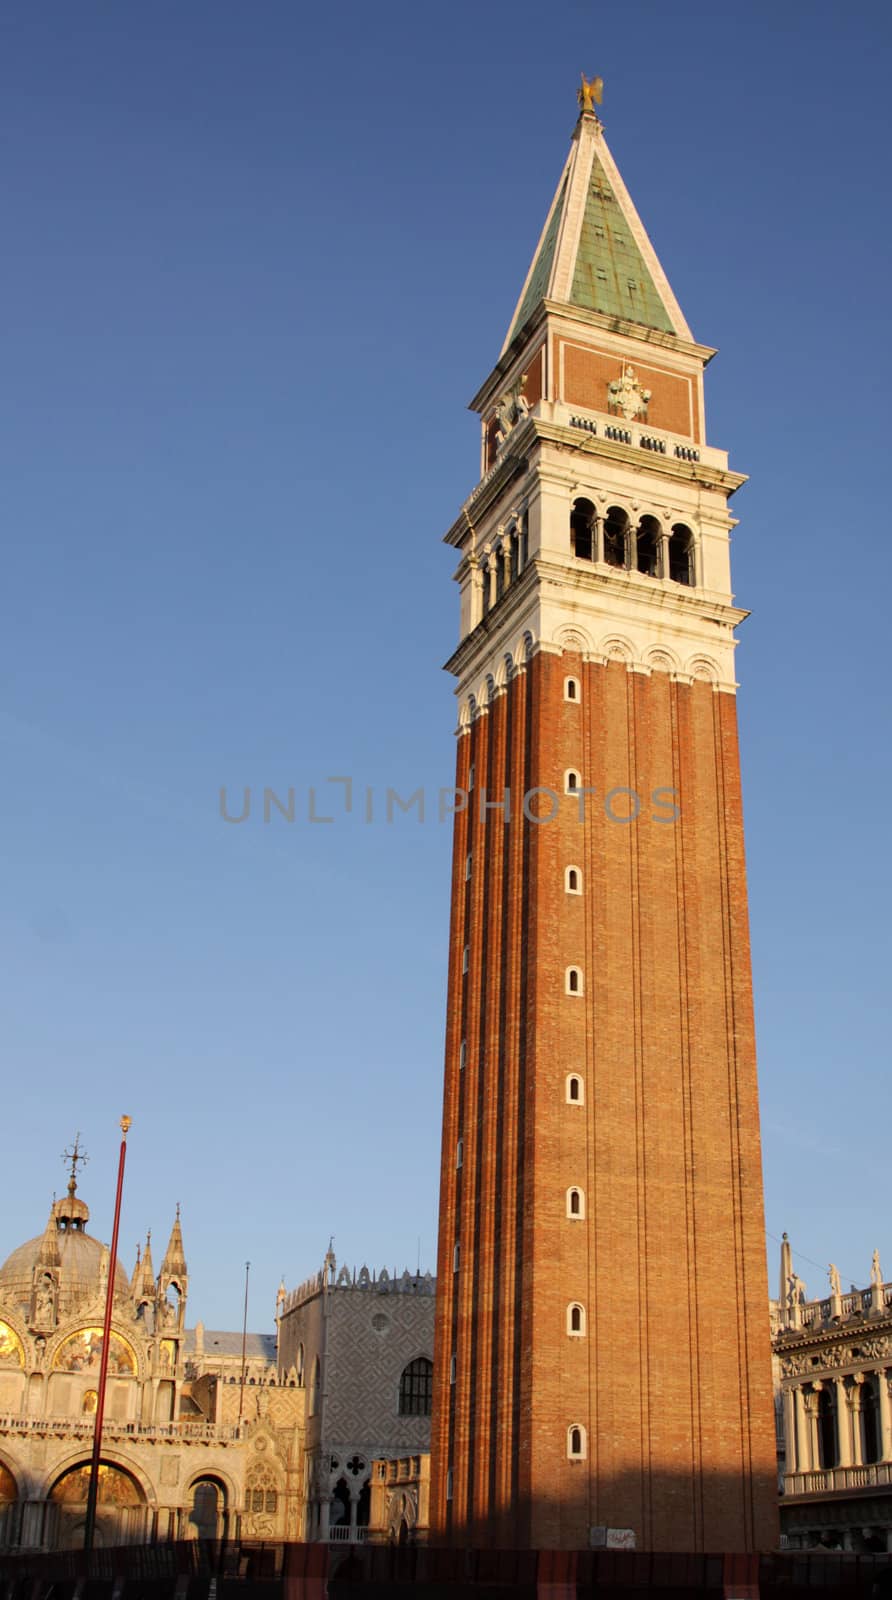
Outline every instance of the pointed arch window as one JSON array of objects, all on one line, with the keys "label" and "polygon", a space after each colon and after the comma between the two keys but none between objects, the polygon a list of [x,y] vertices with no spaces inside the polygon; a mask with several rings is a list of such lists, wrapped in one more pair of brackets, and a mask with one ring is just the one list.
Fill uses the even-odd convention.
[{"label": "pointed arch window", "polygon": [[308,1400],[308,1413],[311,1417],[317,1414],[320,1395],[320,1361],[318,1355],[313,1360]]}]

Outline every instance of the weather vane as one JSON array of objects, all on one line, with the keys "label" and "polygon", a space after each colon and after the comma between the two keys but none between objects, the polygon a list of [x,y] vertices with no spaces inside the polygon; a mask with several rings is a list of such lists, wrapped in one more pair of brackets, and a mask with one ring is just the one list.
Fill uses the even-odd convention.
[{"label": "weather vane", "polygon": [[583,113],[594,113],[594,104],[601,105],[603,96],[603,79],[599,75],[591,80],[587,80],[583,72],[581,76],[581,86],[577,93],[577,99]]},{"label": "weather vane", "polygon": [[71,1169],[68,1187],[69,1195],[73,1196],[76,1192],[77,1182],[77,1170],[78,1164],[85,1165],[90,1158],[80,1147],[80,1134],[78,1130],[73,1145],[62,1153],[61,1158],[67,1166],[70,1161]]}]

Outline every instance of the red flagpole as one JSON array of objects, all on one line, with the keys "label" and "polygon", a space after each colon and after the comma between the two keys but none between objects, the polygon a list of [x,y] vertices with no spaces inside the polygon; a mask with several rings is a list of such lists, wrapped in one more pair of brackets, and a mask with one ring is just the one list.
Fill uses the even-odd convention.
[{"label": "red flagpole", "polygon": [[126,1149],[126,1140],[132,1119],[128,1116],[122,1116],[120,1123],[122,1135],[120,1151],[112,1238],[110,1252],[98,1390],[84,1534],[84,1552],[91,1552],[94,1540],[98,1489],[110,1339],[114,1299],[118,1241]]}]

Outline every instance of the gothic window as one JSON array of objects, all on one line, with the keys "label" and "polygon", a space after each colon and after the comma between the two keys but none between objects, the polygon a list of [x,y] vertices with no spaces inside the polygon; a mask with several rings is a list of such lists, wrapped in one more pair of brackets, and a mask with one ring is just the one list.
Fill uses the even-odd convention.
[{"label": "gothic window", "polygon": [[608,510],[604,525],[604,559],[607,564],[616,568],[623,568],[626,563],[626,531],[628,520],[626,513],[620,507],[612,506]]},{"label": "gothic window", "polygon": [[583,1190],[575,1186],[567,1189],[566,1200],[566,1211],[567,1217],[576,1220],[582,1220],[585,1216],[585,1202]]},{"label": "gothic window", "polygon": [[660,527],[656,519],[651,516],[643,516],[637,530],[636,549],[636,566],[638,572],[651,577],[657,577],[659,570]]},{"label": "gothic window", "polygon": [[583,975],[581,969],[574,966],[566,969],[566,994],[581,996],[583,992]]},{"label": "gothic window", "polygon": [[567,1433],[567,1454],[569,1459],[574,1460],[586,1459],[586,1430],[580,1423],[569,1426]]},{"label": "gothic window", "polygon": [[308,1411],[309,1415],[313,1416],[317,1413],[319,1397],[320,1373],[320,1362],[317,1355],[314,1359],[311,1374]]},{"label": "gothic window", "polygon": [[574,501],[570,517],[570,539],[572,552],[576,558],[591,561],[594,555],[593,536],[595,514],[595,506],[587,499],[581,498]]},{"label": "gothic window", "polygon": [[578,680],[574,677],[566,677],[564,687],[564,697],[566,701],[578,702],[580,698],[580,692]]},{"label": "gothic window", "polygon": [[304,1387],[305,1352],[303,1343],[301,1342],[298,1347],[296,1367],[297,1383],[299,1387]]},{"label": "gothic window", "polygon": [[399,1387],[399,1414],[411,1416],[431,1416],[432,1399],[433,1363],[427,1357],[417,1357],[408,1363],[401,1375]]},{"label": "gothic window", "polygon": [[690,586],[694,585],[693,537],[691,530],[681,523],[673,526],[669,541],[669,579],[683,585]]},{"label": "gothic window", "polygon": [[571,1303],[567,1308],[567,1335],[574,1337],[581,1337],[585,1335],[585,1309],[580,1303]]},{"label": "gothic window", "polygon": [[567,1076],[566,1083],[566,1097],[567,1103],[579,1105],[584,1104],[584,1089],[583,1080],[579,1074],[572,1073]]},{"label": "gothic window", "polygon": [[570,794],[577,794],[581,786],[580,774],[574,769],[570,769],[565,773],[564,782],[565,793]]},{"label": "gothic window", "polygon": [[574,866],[568,866],[565,870],[565,891],[570,894],[578,895],[582,893],[582,875],[580,869]]}]

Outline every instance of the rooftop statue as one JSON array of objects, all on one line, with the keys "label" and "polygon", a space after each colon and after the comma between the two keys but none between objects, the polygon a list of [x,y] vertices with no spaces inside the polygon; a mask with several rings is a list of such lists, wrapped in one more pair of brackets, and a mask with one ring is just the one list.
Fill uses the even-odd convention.
[{"label": "rooftop statue", "polygon": [[591,80],[587,80],[584,74],[581,74],[581,86],[577,94],[578,102],[583,112],[593,113],[595,103],[601,105],[603,96],[603,79],[599,75]]}]

